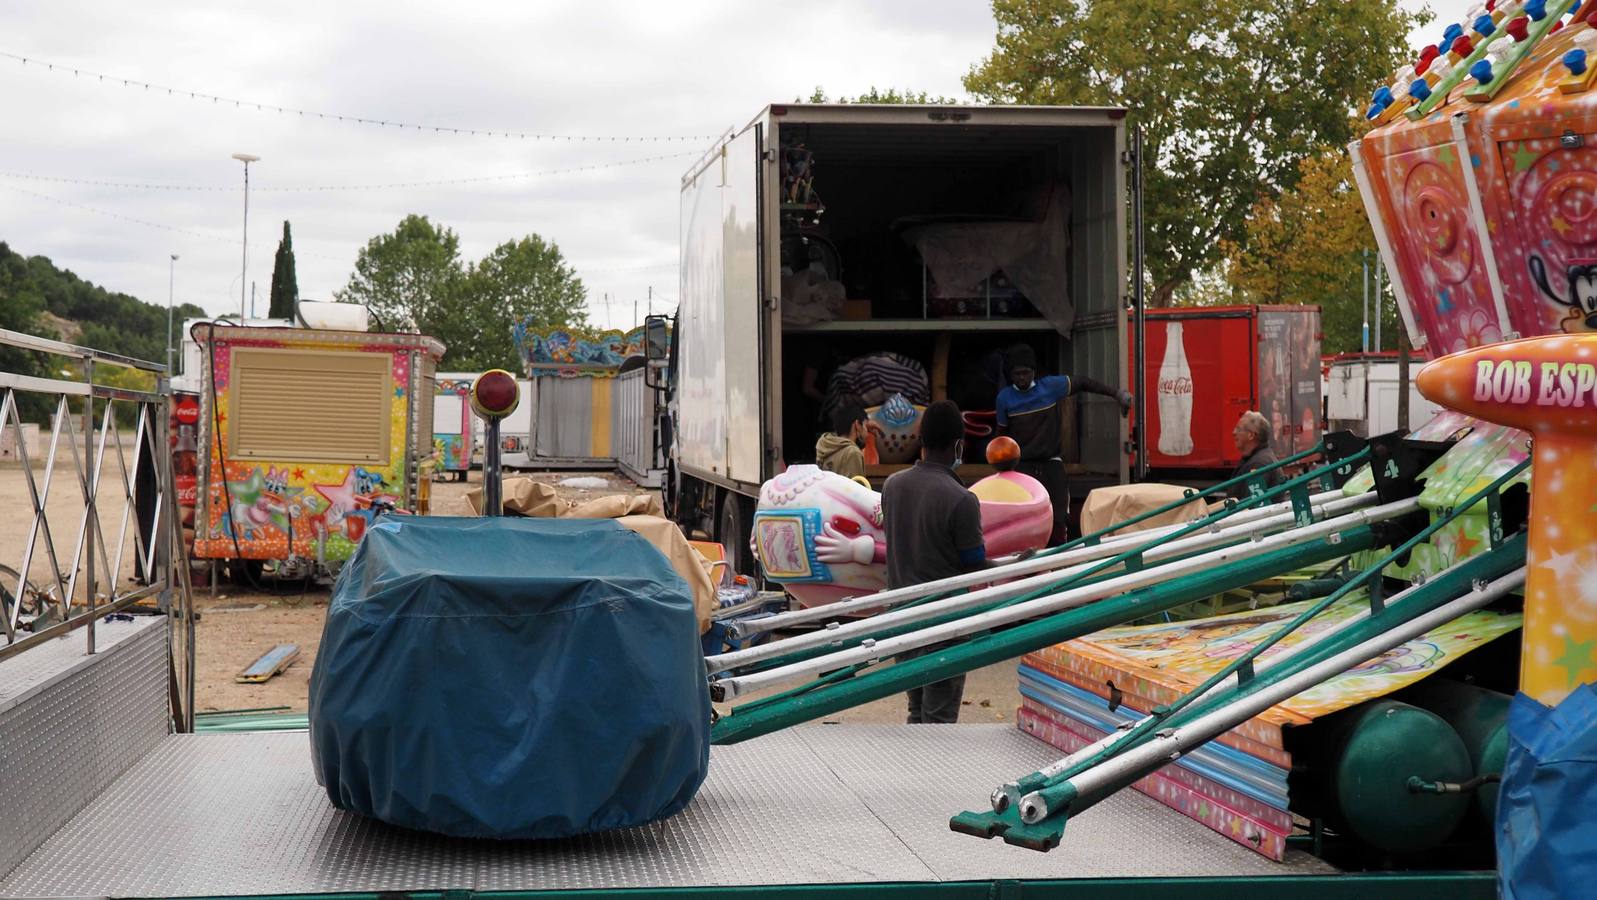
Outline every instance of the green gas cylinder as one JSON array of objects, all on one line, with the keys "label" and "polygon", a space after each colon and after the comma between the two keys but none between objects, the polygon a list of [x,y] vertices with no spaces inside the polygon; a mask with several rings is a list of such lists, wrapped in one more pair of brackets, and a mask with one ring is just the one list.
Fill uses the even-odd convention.
[{"label": "green gas cylinder", "polygon": [[1433,781],[1465,781],[1474,775],[1470,757],[1462,739],[1447,722],[1432,712],[1404,703],[1379,698],[1320,719],[1294,733],[1292,791],[1294,807],[1307,814],[1318,815],[1376,849],[1393,854],[1413,853],[1433,848],[1449,838],[1469,811],[1470,798],[1463,795],[1415,793],[1409,786],[1410,775]]},{"label": "green gas cylinder", "polygon": [[[1442,677],[1432,677],[1402,692],[1404,700],[1438,715],[1458,733],[1469,753],[1474,775],[1502,774],[1508,745],[1507,720],[1511,699],[1508,695]],[[1488,829],[1494,820],[1499,785],[1487,784],[1474,791],[1473,802]]]}]

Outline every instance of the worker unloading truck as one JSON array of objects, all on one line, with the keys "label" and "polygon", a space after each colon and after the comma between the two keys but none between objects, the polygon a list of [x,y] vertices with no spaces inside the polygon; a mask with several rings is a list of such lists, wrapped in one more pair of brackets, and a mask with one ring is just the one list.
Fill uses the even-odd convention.
[{"label": "worker unloading truck", "polygon": [[1006,353],[1006,372],[1009,383],[998,394],[995,405],[998,433],[1013,438],[1020,446],[1020,461],[1017,470],[1043,483],[1053,505],[1054,526],[1049,545],[1057,545],[1067,540],[1070,503],[1070,487],[1062,455],[1063,448],[1061,403],[1072,394],[1083,391],[1116,398],[1123,416],[1129,412],[1134,397],[1128,391],[1110,386],[1086,376],[1055,375],[1038,377],[1035,353],[1029,345],[1019,344]]}]

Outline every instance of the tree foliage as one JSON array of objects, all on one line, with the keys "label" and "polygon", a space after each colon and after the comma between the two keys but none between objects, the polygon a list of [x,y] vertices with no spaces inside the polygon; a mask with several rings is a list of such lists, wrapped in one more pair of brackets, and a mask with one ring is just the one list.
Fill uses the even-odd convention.
[{"label": "tree foliage", "polygon": [[335,293],[336,300],[364,304],[378,316],[383,326],[392,329],[410,327],[445,340],[455,313],[463,276],[457,235],[451,229],[435,227],[425,216],[407,215],[392,232],[372,238],[358,253],[354,271],[347,285]]},{"label": "tree foliage", "polygon": [[464,368],[477,369],[498,366],[519,369],[512,331],[515,324],[531,319],[540,328],[586,326],[586,288],[563,258],[558,246],[534,234],[518,240],[502,243],[467,271],[464,304],[473,311],[472,320],[478,332],[463,358],[472,362]]},{"label": "tree foliage", "polygon": [[334,295],[339,301],[364,303],[390,328],[409,327],[441,339],[447,348],[443,366],[448,369],[475,370],[497,367],[520,370],[512,335],[513,325],[530,317],[542,328],[586,325],[586,290],[555,244],[535,235],[501,244],[479,262],[468,265],[461,260],[458,236],[450,229],[433,225],[425,216],[408,215],[391,234],[375,236],[360,252],[350,282]]},{"label": "tree foliage", "polygon": [[[1323,351],[1330,354],[1358,350],[1363,344],[1365,262],[1372,292],[1376,260],[1375,239],[1353,178],[1353,166],[1345,150],[1329,150],[1307,158],[1300,164],[1297,186],[1277,198],[1260,200],[1247,215],[1242,242],[1222,242],[1226,278],[1243,303],[1319,304]],[[1383,341],[1388,349],[1396,346],[1399,326],[1396,303],[1384,291],[1380,307]],[[1373,335],[1376,311],[1372,309],[1370,322]]]},{"label": "tree foliage", "polygon": [[276,252],[271,285],[269,316],[273,318],[293,318],[298,292],[294,257],[289,221],[283,221],[283,235]]},{"label": "tree foliage", "polygon": [[890,88],[883,92],[873,85],[868,91],[853,98],[843,96],[833,99],[829,98],[822,87],[817,86],[808,98],[798,102],[822,104],[827,103],[850,104],[897,104],[926,105],[930,104],[945,105],[959,103],[957,99],[931,94],[925,91],[901,90]]},{"label": "tree foliage", "polygon": [[1351,110],[1407,55],[1406,35],[1429,14],[1412,14],[1387,0],[1216,0],[1197,4],[1172,0],[1117,2],[1085,0],[992,0],[998,31],[995,50],[964,77],[965,88],[977,97],[1002,103],[1125,106],[1130,122],[1144,128],[1146,259],[1153,286],[1150,305],[1164,305],[1194,273],[1218,263],[1220,242],[1244,243],[1246,215],[1259,202],[1295,185],[1300,161],[1327,146],[1343,146],[1352,136]]},{"label": "tree foliage", "polygon": [[[60,269],[44,256],[24,257],[0,241],[0,328],[68,341],[93,348],[153,362],[163,361],[166,353],[168,312],[164,304],[150,304],[123,293],[111,292]],[[0,371],[59,378],[62,358],[0,347]],[[46,422],[51,409],[42,395],[18,393],[26,421]],[[113,368],[97,375],[98,380],[146,390],[153,382],[148,375],[129,375]],[[200,307],[183,303],[172,312],[176,322],[206,315]]]}]

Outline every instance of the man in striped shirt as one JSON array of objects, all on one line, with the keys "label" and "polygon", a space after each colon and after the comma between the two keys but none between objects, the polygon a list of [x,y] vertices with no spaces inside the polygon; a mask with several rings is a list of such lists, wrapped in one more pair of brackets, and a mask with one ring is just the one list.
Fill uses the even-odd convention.
[{"label": "man in striped shirt", "polygon": [[1035,353],[1029,345],[1017,345],[1006,353],[1007,376],[1010,383],[999,392],[995,406],[998,433],[1010,436],[1019,444],[1021,452],[1017,470],[1036,479],[1044,486],[1052,502],[1054,522],[1050,546],[1067,541],[1070,492],[1062,457],[1062,401],[1072,394],[1084,391],[1116,398],[1124,415],[1129,411],[1133,398],[1128,391],[1111,387],[1084,376],[1037,376]]}]

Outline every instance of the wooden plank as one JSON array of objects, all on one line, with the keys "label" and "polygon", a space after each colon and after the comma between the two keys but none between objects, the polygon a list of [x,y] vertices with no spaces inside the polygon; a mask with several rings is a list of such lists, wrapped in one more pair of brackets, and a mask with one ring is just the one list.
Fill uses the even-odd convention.
[{"label": "wooden plank", "polygon": [[264,654],[235,676],[235,681],[241,683],[261,683],[267,681],[291,665],[300,656],[300,647],[296,644],[278,644]]}]

